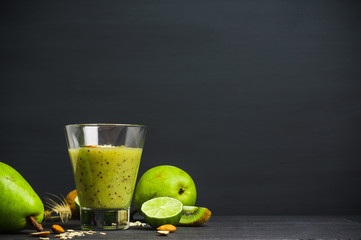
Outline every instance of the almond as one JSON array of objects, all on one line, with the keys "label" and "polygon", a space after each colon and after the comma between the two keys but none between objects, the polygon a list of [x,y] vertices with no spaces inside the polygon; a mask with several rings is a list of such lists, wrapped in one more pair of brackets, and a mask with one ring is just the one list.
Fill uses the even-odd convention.
[{"label": "almond", "polygon": [[60,233],[64,233],[64,229],[59,225],[52,225],[52,231],[57,234]]},{"label": "almond", "polygon": [[176,231],[176,227],[175,226],[170,224],[165,224],[167,225],[163,225],[157,228],[157,230],[162,231],[167,231],[172,232]]},{"label": "almond", "polygon": [[29,235],[37,237],[44,237],[49,235],[50,233],[50,231],[44,231],[42,232],[38,232],[30,233]]}]

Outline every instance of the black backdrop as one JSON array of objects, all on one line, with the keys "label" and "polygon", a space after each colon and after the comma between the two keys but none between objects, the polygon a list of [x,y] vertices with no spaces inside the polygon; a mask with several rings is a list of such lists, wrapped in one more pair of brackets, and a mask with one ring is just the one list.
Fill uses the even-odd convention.
[{"label": "black backdrop", "polygon": [[74,186],[70,164],[67,153],[63,127],[67,123],[93,123],[97,122],[145,124],[149,127],[139,175],[155,165],[166,164],[175,165],[187,171],[194,179],[198,189],[197,205],[208,207],[216,214],[361,214],[361,174],[360,151],[361,97],[360,90],[361,64],[360,1],[225,1],[219,0],[197,1],[192,0],[92,1],[2,1],[0,13],[0,104],[1,108],[0,141],[0,161],[10,164],[22,174],[43,198],[47,192],[66,195]]}]

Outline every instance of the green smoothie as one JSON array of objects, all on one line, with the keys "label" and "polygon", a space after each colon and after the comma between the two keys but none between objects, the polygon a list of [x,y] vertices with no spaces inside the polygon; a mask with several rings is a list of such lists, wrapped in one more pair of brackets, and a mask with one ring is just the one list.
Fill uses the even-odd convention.
[{"label": "green smoothie", "polygon": [[72,164],[76,186],[81,206],[94,209],[118,209],[130,207],[135,185],[142,152],[142,148],[130,148],[122,146],[118,147],[110,146],[95,146],[91,145],[75,149],[69,149],[69,152]]}]

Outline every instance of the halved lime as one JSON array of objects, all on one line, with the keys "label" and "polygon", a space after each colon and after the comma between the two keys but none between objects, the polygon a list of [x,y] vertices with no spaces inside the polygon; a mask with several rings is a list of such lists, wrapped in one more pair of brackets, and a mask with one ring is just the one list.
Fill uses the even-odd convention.
[{"label": "halved lime", "polygon": [[141,210],[146,222],[154,228],[156,228],[165,224],[177,225],[182,215],[182,211],[183,205],[179,200],[173,198],[167,197],[158,197],[147,201],[142,205]]}]

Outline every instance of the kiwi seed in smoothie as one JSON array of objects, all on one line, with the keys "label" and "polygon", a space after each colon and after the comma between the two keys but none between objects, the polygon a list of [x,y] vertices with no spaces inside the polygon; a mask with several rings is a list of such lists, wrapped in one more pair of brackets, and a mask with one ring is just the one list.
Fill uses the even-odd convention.
[{"label": "kiwi seed in smoothie", "polygon": [[132,148],[121,146],[105,146],[92,145],[69,150],[71,160],[80,203],[82,207],[97,209],[116,209],[129,208],[131,203],[135,185],[142,152],[142,148]]}]

